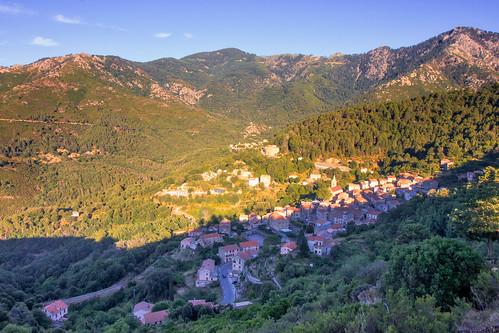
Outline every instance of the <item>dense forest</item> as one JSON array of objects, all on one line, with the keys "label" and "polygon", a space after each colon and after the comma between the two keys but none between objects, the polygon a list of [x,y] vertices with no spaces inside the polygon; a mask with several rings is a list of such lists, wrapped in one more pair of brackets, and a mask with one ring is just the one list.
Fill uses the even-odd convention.
[{"label": "dense forest", "polygon": [[439,166],[435,163],[446,156],[460,162],[473,158],[480,158],[497,146],[499,129],[499,85],[495,84],[475,92],[469,91],[459,91],[443,94],[432,94],[398,102],[391,102],[368,106],[361,106],[335,112],[306,120],[291,127],[284,133],[277,136],[274,140],[284,151],[288,151],[295,156],[305,156],[314,159],[320,157],[338,156],[343,157],[373,156],[380,160],[384,168],[391,167],[393,172],[401,171],[395,167],[403,164],[413,169],[437,171]]}]

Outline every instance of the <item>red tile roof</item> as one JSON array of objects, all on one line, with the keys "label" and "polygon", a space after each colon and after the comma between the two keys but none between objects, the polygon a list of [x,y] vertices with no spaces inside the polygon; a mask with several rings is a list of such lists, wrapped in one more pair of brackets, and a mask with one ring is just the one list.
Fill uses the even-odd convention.
[{"label": "red tile roof", "polygon": [[241,242],[241,246],[242,248],[251,247],[256,247],[254,246],[258,247],[259,245],[258,241],[253,241],[255,240],[251,241]]},{"label": "red tile roof", "polygon": [[309,237],[308,235],[308,240],[311,241],[317,241],[324,242],[325,238],[322,236],[316,236],[310,235]]},{"label": "red tile roof", "polygon": [[225,252],[234,251],[239,249],[239,246],[236,244],[230,244],[232,245],[227,245],[219,248],[219,250],[221,250]]},{"label": "red tile roof", "polygon": [[168,310],[162,310],[160,311],[153,312],[145,314],[144,315],[144,324],[147,325],[156,323],[164,321],[166,316],[169,314]]},{"label": "red tile roof", "polygon": [[330,189],[334,192],[333,193],[338,191],[341,192],[343,191],[341,187],[339,186],[335,186]]},{"label": "red tile roof", "polygon": [[68,308],[68,305],[63,302],[64,301],[58,300],[44,307],[45,310],[50,313],[54,315],[55,315],[61,312],[67,308]]},{"label": "red tile roof", "polygon": [[281,215],[275,212],[274,212],[270,214],[270,217],[276,220],[282,219],[285,218]]},{"label": "red tile roof", "polygon": [[286,247],[292,250],[296,249],[297,247],[297,246],[296,242],[287,242],[289,243],[284,243],[286,244],[282,245],[282,247]]},{"label": "red tile roof", "polygon": [[250,260],[252,257],[252,253],[249,251],[246,251],[239,253],[238,256],[245,261]]}]

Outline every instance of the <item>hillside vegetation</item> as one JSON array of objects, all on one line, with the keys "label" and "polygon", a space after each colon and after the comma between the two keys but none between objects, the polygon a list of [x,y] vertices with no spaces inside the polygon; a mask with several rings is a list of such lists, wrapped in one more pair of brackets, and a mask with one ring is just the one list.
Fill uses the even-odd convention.
[{"label": "hillside vegetation", "polygon": [[421,171],[435,171],[439,168],[438,163],[440,159],[447,157],[458,160],[463,160],[482,157],[488,152],[497,147],[499,131],[499,85],[495,84],[475,92],[461,91],[417,97],[409,100],[364,106],[342,110],[306,120],[291,127],[274,139],[284,152],[289,152],[295,156],[315,157],[347,157],[376,156],[386,170],[391,167],[393,173],[401,170],[396,167],[403,164],[412,163],[412,168]]}]

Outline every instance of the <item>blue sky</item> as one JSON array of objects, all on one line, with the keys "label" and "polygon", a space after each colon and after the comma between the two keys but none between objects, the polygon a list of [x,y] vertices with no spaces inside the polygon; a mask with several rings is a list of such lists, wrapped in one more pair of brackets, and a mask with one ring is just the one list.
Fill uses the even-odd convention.
[{"label": "blue sky", "polygon": [[31,63],[41,58],[82,52],[101,55],[116,55],[130,60],[147,61],[165,57],[180,58],[194,53],[232,47],[262,56],[285,53],[297,53],[327,56],[338,52],[347,54],[362,53],[383,45],[394,48],[413,45],[459,26],[470,26],[499,33],[499,1],[424,0],[418,1],[371,1],[353,0],[349,1],[323,0],[252,1],[198,0],[183,1],[77,0],[30,0],[8,1],[0,0],[0,66]]}]

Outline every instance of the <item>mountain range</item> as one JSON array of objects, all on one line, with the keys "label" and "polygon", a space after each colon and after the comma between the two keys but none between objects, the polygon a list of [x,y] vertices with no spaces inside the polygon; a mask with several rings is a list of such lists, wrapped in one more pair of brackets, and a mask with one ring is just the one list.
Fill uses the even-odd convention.
[{"label": "mountain range", "polygon": [[[159,110],[153,112],[167,117],[169,113],[161,110],[172,106],[195,110],[202,123],[209,123],[217,116],[222,116],[238,129],[249,127],[248,134],[274,127],[282,127],[314,114],[331,111],[348,104],[402,99],[432,92],[441,92],[464,88],[477,89],[485,84],[499,81],[499,33],[459,27],[413,46],[394,49],[383,46],[366,53],[353,55],[336,54],[327,57],[293,54],[259,56],[236,49],[228,49],[191,55],[181,59],[165,58],[143,63],[134,62],[113,56],[93,56],[82,54],[43,59],[26,66],[15,65],[9,68],[0,68],[0,91],[3,97],[0,115],[4,118],[50,115],[57,119],[68,121],[93,121],[99,114],[99,108],[122,109],[131,102],[144,116],[152,105]],[[202,128],[186,128],[187,131],[202,131]]]}]

